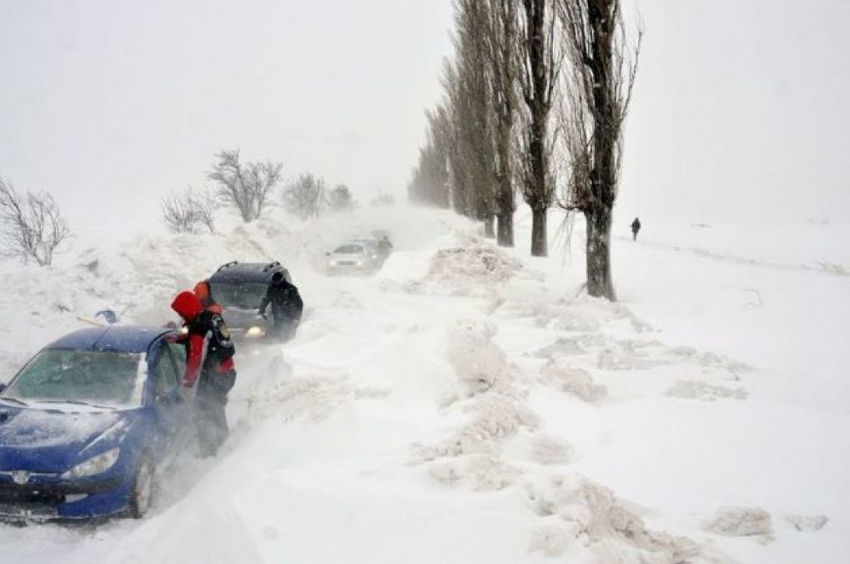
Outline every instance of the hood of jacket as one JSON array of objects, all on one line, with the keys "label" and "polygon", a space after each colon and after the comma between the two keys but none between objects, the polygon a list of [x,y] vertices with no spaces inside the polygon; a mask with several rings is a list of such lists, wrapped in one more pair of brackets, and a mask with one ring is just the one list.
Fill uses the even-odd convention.
[{"label": "hood of jacket", "polygon": [[190,322],[194,321],[197,317],[204,309],[201,302],[195,294],[188,291],[183,291],[174,300],[171,305],[172,309],[180,315],[185,321]]}]

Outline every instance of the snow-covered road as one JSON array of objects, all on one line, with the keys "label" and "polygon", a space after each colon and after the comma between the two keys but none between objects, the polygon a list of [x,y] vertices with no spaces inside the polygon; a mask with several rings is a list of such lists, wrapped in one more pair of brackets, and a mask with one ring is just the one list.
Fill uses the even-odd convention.
[{"label": "snow-covered road", "polygon": [[[614,305],[574,295],[581,282],[581,262],[527,258],[523,236],[516,251],[503,252],[477,237],[473,226],[442,212],[407,211],[285,231],[272,224],[222,235],[227,249],[207,260],[226,262],[236,253],[262,253],[288,262],[309,308],[298,338],[286,345],[239,351],[240,376],[229,407],[234,434],[216,461],[189,460],[172,475],[162,476],[162,493],[153,514],[143,522],[115,521],[96,527],[0,527],[0,562],[326,563],[613,562],[846,562],[850,555],[850,379],[842,378],[850,361],[850,277],[815,269],[777,268],[775,247],[757,256],[731,238],[687,243],[688,227],[675,232],[685,242],[615,240],[615,273],[622,302]],[[93,252],[55,275],[72,280],[55,300],[48,281],[34,283],[32,271],[0,270],[4,284],[21,283],[20,296],[0,302],[5,314],[29,330],[7,334],[9,346],[0,351],[0,367],[12,366],[59,332],[75,326],[70,314],[122,299],[130,317],[142,321],[164,313],[158,303],[211,268],[208,263],[182,261],[179,239],[166,247],[156,240],[119,253]],[[371,278],[326,277],[315,268],[326,246],[351,231],[393,226],[399,251]],[[727,506],[762,508],[771,515],[771,527],[747,536],[717,534],[716,511]],[[841,263],[845,247],[826,257],[807,257],[801,249],[787,264]],[[819,530],[799,531],[800,518],[823,515],[830,520]],[[750,256],[753,260],[725,260],[720,256]]]}]

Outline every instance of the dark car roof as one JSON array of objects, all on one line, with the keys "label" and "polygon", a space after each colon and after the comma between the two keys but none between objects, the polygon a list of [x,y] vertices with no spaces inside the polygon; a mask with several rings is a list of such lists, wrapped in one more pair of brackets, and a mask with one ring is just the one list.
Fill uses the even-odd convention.
[{"label": "dark car roof", "polygon": [[287,270],[278,263],[230,263],[223,266],[208,279],[212,283],[237,283],[250,282],[269,283],[274,272],[280,271],[288,274]]},{"label": "dark car roof", "polygon": [[113,325],[104,327],[96,327],[79,330],[64,336],[51,344],[48,349],[96,350],[128,352],[146,352],[154,341],[161,336],[174,331],[160,327]]}]

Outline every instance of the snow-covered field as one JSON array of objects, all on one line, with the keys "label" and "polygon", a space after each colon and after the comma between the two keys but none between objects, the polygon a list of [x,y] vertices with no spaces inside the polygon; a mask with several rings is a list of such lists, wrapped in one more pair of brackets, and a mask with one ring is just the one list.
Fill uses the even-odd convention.
[{"label": "snow-covered field", "polygon": [[[34,351],[108,305],[129,321],[162,323],[170,318],[170,298],[228,260],[277,259],[289,266],[308,307],[298,338],[284,346],[242,350],[237,360],[240,376],[229,406],[233,435],[217,461],[187,461],[178,474],[164,476],[155,512],[143,521],[116,520],[97,527],[0,526],[0,562],[327,563],[704,562],[850,562],[850,231],[845,226],[816,224],[751,228],[697,225],[646,225],[636,244],[624,229],[614,240],[614,268],[620,301],[614,305],[582,295],[582,253],[562,256],[554,228],[551,259],[527,257],[529,220],[518,213],[518,249],[507,252],[482,239],[475,226],[449,213],[392,207],[308,223],[266,220],[216,236],[142,236],[104,243],[46,270],[0,262],[0,380],[6,380]],[[325,251],[344,238],[371,229],[391,229],[397,251],[376,276],[367,278],[325,277],[320,268]],[[582,233],[577,225],[572,243],[580,249]]]}]

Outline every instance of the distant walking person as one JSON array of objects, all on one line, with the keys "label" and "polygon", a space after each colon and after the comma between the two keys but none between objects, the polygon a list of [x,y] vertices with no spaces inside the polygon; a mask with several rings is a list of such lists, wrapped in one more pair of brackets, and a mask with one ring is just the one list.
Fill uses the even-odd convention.
[{"label": "distant walking person", "polygon": [[297,288],[286,277],[283,272],[278,271],[273,274],[271,282],[259,308],[259,312],[265,319],[268,306],[272,308],[273,335],[280,339],[287,340],[294,337],[301,319],[303,303]]},{"label": "distant walking person", "polygon": [[636,240],[638,233],[641,228],[641,224],[639,218],[636,217],[632,223],[631,225],[631,229],[633,234],[633,240]]}]

